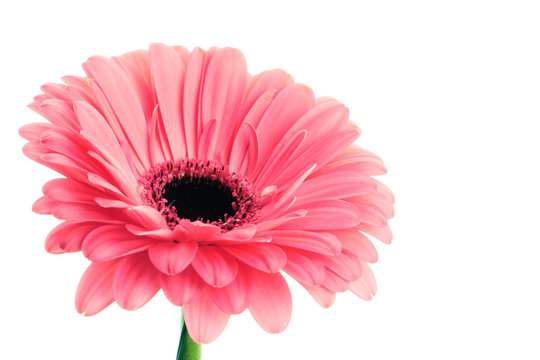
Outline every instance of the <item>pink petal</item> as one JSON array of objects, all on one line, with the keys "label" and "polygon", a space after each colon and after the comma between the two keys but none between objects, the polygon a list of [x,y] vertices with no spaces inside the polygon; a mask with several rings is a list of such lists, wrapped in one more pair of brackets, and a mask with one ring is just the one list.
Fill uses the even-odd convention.
[{"label": "pink petal", "polygon": [[94,203],[94,198],[98,196],[107,196],[104,192],[98,190],[86,184],[67,178],[59,178],[48,181],[43,187],[42,190],[45,195],[51,199],[59,201],[70,202]]},{"label": "pink petal", "polygon": [[[122,193],[125,197],[129,198],[131,203],[141,203],[140,198],[137,192],[137,186],[134,185],[131,171],[129,174],[124,172],[116,166],[107,161],[104,157],[95,151],[90,150],[87,154],[97,161],[100,165],[106,169],[105,172],[108,172],[107,176],[110,181],[122,189]],[[104,173],[101,170],[100,173]]]},{"label": "pink petal", "polygon": [[381,159],[369,152],[354,145],[352,145],[344,150],[323,166],[318,170],[317,174],[328,174],[337,171],[354,171],[364,175],[381,175],[386,173],[386,169]]},{"label": "pink petal", "polygon": [[243,110],[245,114],[243,117],[245,122],[248,122],[256,128],[260,122],[262,117],[272,102],[275,96],[279,92],[273,88],[261,94],[256,100],[251,107],[247,107],[250,105],[244,104]]},{"label": "pink petal", "polygon": [[124,71],[112,60],[102,57],[94,56],[82,65],[89,77],[96,80],[106,97],[117,117],[118,122],[128,138],[134,152],[145,167],[149,167],[149,159],[145,139],[147,135],[146,122],[140,101],[136,93],[130,80]]},{"label": "pink petal", "polygon": [[90,316],[99,312],[109,305],[114,301],[113,292],[113,278],[119,262],[114,260],[107,262],[94,262],[87,268],[80,281],[76,292],[75,301],[76,308],[78,312],[86,316]]},{"label": "pink petal", "polygon": [[222,333],[229,319],[230,315],[220,310],[214,302],[210,298],[204,290],[199,298],[184,306],[184,316],[189,335],[196,343],[205,344],[212,342]]},{"label": "pink petal", "polygon": [[360,222],[363,223],[381,227],[385,226],[387,223],[387,219],[385,215],[379,208],[372,204],[355,204],[359,211],[360,215]]},{"label": "pink petal", "polygon": [[132,186],[136,186],[136,181],[131,171],[117,138],[107,122],[98,111],[87,103],[83,102],[75,102],[73,106],[81,125],[82,129],[86,135],[90,137],[94,146],[100,145],[96,147],[101,150],[101,154],[113,165],[123,172],[123,173]]},{"label": "pink petal", "polygon": [[288,286],[282,275],[278,273],[267,273],[253,270],[253,286],[250,301],[249,310],[256,321],[264,330],[270,333],[278,333],[284,330],[287,326],[290,320],[292,311],[292,297]]},{"label": "pink petal", "polygon": [[83,167],[89,169],[93,169],[95,162],[90,158],[89,158],[87,153],[88,149],[83,147],[83,143],[80,138],[67,130],[58,128],[53,128],[42,133],[40,141],[43,146],[55,153],[61,154],[71,159]]},{"label": "pink petal", "polygon": [[219,235],[219,239],[222,240],[243,242],[252,239],[256,232],[258,228],[253,224],[247,224],[240,227],[227,232],[223,233]]},{"label": "pink petal", "polygon": [[290,249],[286,251],[287,257],[287,264],[284,271],[300,283],[307,286],[318,286],[322,284],[325,278],[326,271],[324,263],[319,256],[313,256],[306,252],[302,252]]},{"label": "pink petal", "polygon": [[330,307],[335,301],[336,296],[335,292],[333,292],[323,287],[317,286],[319,287],[312,287],[303,285],[310,294],[318,303],[321,307],[326,308]]},{"label": "pink petal", "polygon": [[349,284],[350,282],[344,279],[338,275],[334,272],[328,269],[326,273],[325,279],[323,285],[324,287],[332,292],[344,292],[349,289]]},{"label": "pink petal", "polygon": [[136,236],[131,234],[122,225],[105,225],[97,228],[90,232],[86,237],[82,245],[82,253],[88,258],[93,261],[105,261],[146,250],[156,242],[155,240]]},{"label": "pink petal", "polygon": [[368,206],[372,207],[376,209],[387,219],[394,218],[394,210],[393,201],[388,199],[387,195],[380,192],[378,188],[377,191],[372,193],[347,198],[347,202],[348,201],[360,207],[364,206]]},{"label": "pink petal", "polygon": [[354,227],[360,223],[362,214],[357,207],[347,202],[339,200],[323,200],[304,205],[304,208],[308,210],[307,215],[302,218],[294,219],[282,226],[282,228],[286,228],[304,230],[330,230]]},{"label": "pink petal", "polygon": [[334,132],[327,135],[324,140],[325,146],[321,146],[319,142],[312,143],[304,142],[299,150],[299,155],[284,168],[273,182],[278,185],[288,183],[296,174],[310,164],[317,164],[319,168],[328,162],[340,152],[354,142],[360,136],[360,131],[355,128],[346,128]]},{"label": "pink petal", "polygon": [[64,84],[51,83],[47,83],[43,85],[39,88],[46,94],[49,95],[53,98],[60,99],[66,101],[70,101],[70,99],[66,91],[66,88]]},{"label": "pink petal", "polygon": [[123,224],[126,220],[122,211],[117,209],[105,209],[95,205],[80,203],[61,203],[54,208],[52,213],[56,218],[64,220],[69,220],[81,222],[82,221],[93,221],[114,224]]},{"label": "pink petal", "polygon": [[366,176],[359,176],[358,174],[350,172],[337,172],[330,175],[320,176],[308,179],[302,183],[295,193],[299,203],[306,203],[312,200],[323,200],[327,199],[332,200],[342,199],[358,195],[371,193],[375,191],[377,187],[370,177]]},{"label": "pink petal", "polygon": [[186,63],[188,59],[190,52],[188,49],[182,46],[174,45],[176,46],[171,46],[171,47],[180,58],[184,64],[185,63]]},{"label": "pink petal", "polygon": [[38,214],[43,214],[48,215],[53,214],[56,208],[62,204],[61,202],[50,198],[47,196],[42,196],[32,204],[32,211]]},{"label": "pink petal", "polygon": [[215,287],[222,287],[231,283],[236,278],[238,271],[238,264],[235,258],[217,246],[200,246],[196,256],[195,257],[192,262],[192,266],[206,283]]},{"label": "pink petal", "polygon": [[262,271],[275,273],[284,268],[287,262],[287,257],[281,248],[268,243],[250,243],[246,244],[230,245],[220,247],[224,250],[246,264]]},{"label": "pink petal", "polygon": [[120,143],[127,140],[124,132],[110,103],[101,87],[97,84],[96,80],[92,78],[88,78],[88,84],[92,92],[96,99],[98,105],[97,109],[98,108],[105,118],[114,132]]},{"label": "pink petal", "polygon": [[131,208],[133,205],[124,201],[105,198],[99,197],[95,197],[97,198],[94,198],[95,203],[104,208],[125,208],[123,209]]},{"label": "pink petal", "polygon": [[311,109],[294,124],[289,131],[289,134],[293,134],[300,130],[304,129],[308,129],[308,139],[306,144],[309,145],[323,142],[329,134],[347,126],[347,124],[349,117],[349,111],[344,105],[333,99],[328,99],[322,102],[318,99],[316,101],[316,105]]},{"label": "pink petal", "polygon": [[337,274],[342,278],[348,281],[352,281],[358,279],[362,274],[362,268],[361,266],[362,262],[359,258],[349,254],[342,252],[341,254],[334,256],[329,256],[324,258],[324,262],[326,267]]},{"label": "pink petal", "polygon": [[365,280],[370,291],[373,295],[376,294],[377,290],[377,285],[376,280],[372,271],[370,267],[367,263],[363,262],[362,261],[361,267],[362,265],[362,279],[364,279]]},{"label": "pink petal", "polygon": [[[39,159],[32,159],[41,163],[67,177],[83,182],[87,179],[88,172],[91,171],[86,167],[82,165],[78,162],[64,155],[55,153],[46,153],[41,155]],[[27,147],[26,145],[30,145],[33,143],[27,143],[24,148],[25,151]],[[30,157],[32,155],[25,152],[25,156],[26,155]],[[91,162],[90,158],[88,161]]]},{"label": "pink petal", "polygon": [[204,223],[200,221],[194,221],[194,222],[184,219],[179,222],[178,226],[182,227],[187,233],[189,239],[193,241],[204,242],[213,242],[221,232],[220,228],[214,225]]},{"label": "pink petal", "polygon": [[113,185],[107,180],[102,177],[102,176],[89,172],[87,175],[88,182],[95,187],[100,189],[103,188],[103,190],[108,190],[113,193],[119,197],[123,199],[128,199],[117,187]]},{"label": "pink petal", "polygon": [[160,288],[160,281],[159,273],[151,263],[148,258],[147,254],[145,252],[124,257],[119,263],[114,275],[113,286],[114,297],[119,306],[127,310],[134,310],[139,308],[148,302]]},{"label": "pink petal", "polygon": [[66,84],[66,92],[69,97],[72,101],[83,101],[89,103],[92,107],[97,107],[97,103],[95,97],[92,92],[90,88],[88,83],[87,78],[75,76],[63,76],[62,79]]},{"label": "pink petal", "polygon": [[262,233],[271,230],[289,222],[295,219],[298,219],[306,216],[308,210],[298,210],[296,211],[287,213],[283,215],[276,218],[273,218],[257,223],[257,229],[259,233]]},{"label": "pink petal", "polygon": [[349,290],[362,299],[368,301],[372,299],[372,294],[367,283],[365,279],[361,278],[360,278],[352,282],[351,282],[349,286]]},{"label": "pink petal", "polygon": [[[274,70],[265,71],[256,75],[249,81],[242,117],[245,117],[245,115],[263,95],[268,93],[269,89],[275,92],[280,92],[281,90],[294,83],[294,80],[291,75],[280,69],[272,69]],[[254,123],[255,126],[258,125]]]},{"label": "pink petal", "polygon": [[133,83],[133,87],[137,94],[141,104],[146,119],[149,119],[153,110],[155,95],[152,88],[150,62],[149,52],[146,50],[137,50],[112,58],[123,70]]},{"label": "pink petal", "polygon": [[185,70],[182,61],[176,52],[172,48],[162,44],[152,44],[150,47],[150,58],[152,73],[152,78],[159,103],[166,135],[174,160],[178,160],[185,157],[186,153],[186,146],[185,133],[183,125],[182,102]]},{"label": "pink petal", "polygon": [[49,164],[45,163],[42,159],[42,157],[50,152],[47,148],[42,145],[39,140],[32,140],[23,146],[23,154],[32,160],[50,167]]},{"label": "pink petal", "polygon": [[[159,105],[156,105],[152,113],[151,120],[149,127],[149,137],[148,141],[149,153],[151,161],[153,166],[166,162],[167,155],[170,151],[169,147],[168,140],[162,140],[162,137],[166,137],[166,134],[161,132],[160,128],[162,127],[162,121],[160,117]],[[172,155],[169,157],[172,158]]]},{"label": "pink petal", "polygon": [[292,84],[281,91],[276,97],[266,111],[257,127],[257,132],[266,135],[260,139],[260,163],[265,164],[269,156],[274,150],[279,142],[295,122],[313,106],[314,101],[313,92],[307,86],[299,84]]},{"label": "pink petal", "polygon": [[161,272],[160,283],[165,295],[170,302],[178,306],[182,306],[191,302],[192,299],[197,297],[202,289],[204,288],[205,284],[196,272],[189,266],[181,273],[174,275],[167,275]]},{"label": "pink petal", "polygon": [[22,126],[18,131],[20,136],[29,141],[34,140],[39,140],[43,132],[52,128],[52,124],[42,123],[30,123],[32,124],[27,124]]},{"label": "pink petal", "polygon": [[259,147],[257,133],[254,127],[248,122],[243,122],[234,140],[230,157],[229,168],[231,172],[236,172],[245,173],[254,171],[258,161],[258,157]]},{"label": "pink petal", "polygon": [[67,221],[55,227],[47,236],[45,244],[46,251],[57,254],[68,252],[76,252],[81,250],[82,243],[87,234],[99,225],[95,223],[75,223]]},{"label": "pink petal", "polygon": [[128,209],[129,214],[133,217],[136,222],[144,228],[150,230],[164,229],[168,229],[167,223],[161,214],[155,209],[149,206],[137,206]]},{"label": "pink petal", "polygon": [[148,249],[148,254],[151,261],[160,271],[168,275],[174,275],[183,271],[191,262],[197,253],[198,245],[195,241],[183,241],[178,243],[166,241],[155,244]]},{"label": "pink petal", "polygon": [[199,137],[198,148],[197,150],[198,154],[198,158],[203,159],[214,159],[214,155],[211,150],[213,147],[216,140],[216,135],[217,123],[216,119],[211,119],[205,126],[202,130],[201,136]]},{"label": "pink petal", "polygon": [[55,98],[43,101],[38,108],[48,117],[54,125],[57,125],[62,128],[68,129],[74,132],[76,132],[79,127],[77,119],[73,110],[72,104],[66,101]]},{"label": "pink petal", "polygon": [[[218,49],[210,61],[205,75],[201,99],[201,114],[204,127],[211,119],[216,119],[216,137],[220,144],[228,144],[231,132],[236,133],[240,124],[238,113],[243,100],[247,83],[247,66],[244,58],[240,51],[230,48]],[[213,145],[209,148],[213,153]]]},{"label": "pink petal", "polygon": [[126,230],[130,232],[131,234],[143,237],[148,237],[154,239],[163,241],[165,240],[169,241],[178,240],[182,239],[175,239],[178,234],[168,228],[164,228],[155,230],[147,230],[139,226],[131,224],[126,224],[125,226]]},{"label": "pink petal", "polygon": [[332,255],[336,255],[340,253],[342,249],[341,243],[336,236],[328,232],[317,232],[297,230],[273,230],[268,233],[272,236],[272,243],[274,244],[297,248],[323,254]]},{"label": "pink petal", "polygon": [[307,133],[305,129],[288,138],[283,138],[281,142],[276,147],[269,156],[263,167],[260,171],[259,175],[256,180],[256,184],[263,186],[273,184],[274,180],[280,175],[280,172],[283,168],[283,164],[287,164],[294,156],[305,140]]},{"label": "pink petal", "polygon": [[366,233],[378,239],[384,243],[389,244],[392,242],[393,236],[392,232],[389,226],[387,225],[380,227],[362,223],[356,226],[357,229]]},{"label": "pink petal", "polygon": [[199,98],[201,90],[203,67],[205,60],[205,52],[199,48],[195,48],[190,54],[186,66],[184,88],[183,109],[183,113],[187,151],[187,156],[190,158],[197,158],[198,139],[199,131],[203,130],[198,128],[199,102]]},{"label": "pink petal", "polygon": [[359,257],[363,260],[368,262],[373,263],[377,262],[378,256],[376,249],[370,240],[363,234],[357,230],[353,229],[347,229],[345,230],[338,230],[333,232],[340,240],[343,246],[343,249]]},{"label": "pink petal", "polygon": [[252,284],[250,267],[243,265],[241,265],[236,279],[228,285],[221,288],[207,287],[208,294],[215,304],[224,312],[230,314],[238,314],[244,311],[248,307],[251,291]]},{"label": "pink petal", "polygon": [[280,194],[275,203],[267,206],[271,210],[267,213],[262,215],[262,217],[269,216],[273,217],[278,214],[281,214],[285,211],[291,207],[292,203],[295,203],[296,199],[294,196],[295,191],[312,172],[315,168],[317,164],[311,164],[297,173],[292,179],[292,181],[286,186],[284,191]]}]

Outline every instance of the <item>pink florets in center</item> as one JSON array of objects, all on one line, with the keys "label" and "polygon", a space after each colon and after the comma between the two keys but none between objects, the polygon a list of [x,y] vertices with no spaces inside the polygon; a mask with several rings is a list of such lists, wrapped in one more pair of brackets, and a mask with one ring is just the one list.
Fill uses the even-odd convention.
[{"label": "pink florets in center", "polygon": [[221,227],[223,231],[227,231],[247,223],[252,223],[256,221],[261,205],[260,197],[255,194],[251,183],[241,176],[235,173],[230,174],[222,165],[211,161],[182,160],[175,162],[169,162],[158,165],[146,172],[139,180],[139,193],[145,205],[151,206],[157,209],[166,220],[172,230],[181,219],[187,219],[191,221],[200,221]]}]

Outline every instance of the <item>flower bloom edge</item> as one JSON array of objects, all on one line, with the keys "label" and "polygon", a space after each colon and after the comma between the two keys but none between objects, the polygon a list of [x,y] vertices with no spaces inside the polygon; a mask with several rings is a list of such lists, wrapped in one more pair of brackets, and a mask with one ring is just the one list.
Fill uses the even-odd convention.
[{"label": "flower bloom edge", "polygon": [[42,197],[33,204],[33,211],[63,220],[46,238],[46,251],[56,254],[80,251],[92,262],[81,279],[75,298],[77,312],[93,316],[115,301],[123,309],[136,310],[148,302],[161,288],[169,301],[184,308],[186,325],[192,338],[199,343],[211,343],[224,330],[230,316],[248,310],[260,326],[272,334],[286,329],[292,312],[292,298],[283,272],[301,284],[322,307],[331,307],[337,293],[349,291],[368,301],[376,292],[375,278],[368,264],[378,261],[370,236],[388,244],[393,239],[387,220],[394,215],[392,191],[374,177],[387,172],[380,158],[354,144],[361,132],[350,120],[347,107],[330,97],[315,98],[312,90],[278,68],[249,76],[243,54],[233,48],[188,49],[152,43],[149,50],[140,50],[109,58],[94,56],[83,64],[86,77],[65,76],[62,84],[45,84],[29,106],[49,122],[24,125],[19,132],[29,142],[22,148],[27,157],[52,169],[64,176],[45,183]]}]

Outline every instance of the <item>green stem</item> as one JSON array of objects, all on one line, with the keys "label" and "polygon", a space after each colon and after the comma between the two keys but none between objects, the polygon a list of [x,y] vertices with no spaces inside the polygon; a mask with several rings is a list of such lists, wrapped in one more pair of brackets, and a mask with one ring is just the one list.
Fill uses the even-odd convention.
[{"label": "green stem", "polygon": [[183,315],[183,310],[182,312],[182,316],[181,320],[182,328],[176,360],[201,360],[201,345],[193,341],[189,335],[185,323]]}]

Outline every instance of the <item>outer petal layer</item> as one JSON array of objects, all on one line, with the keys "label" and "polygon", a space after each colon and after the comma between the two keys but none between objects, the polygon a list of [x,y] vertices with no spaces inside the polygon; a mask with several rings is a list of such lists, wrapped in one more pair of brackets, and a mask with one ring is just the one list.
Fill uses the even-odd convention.
[{"label": "outer petal layer", "polygon": [[282,275],[278,273],[274,274],[270,274],[254,270],[253,275],[254,278],[249,309],[252,315],[259,325],[266,331],[270,333],[278,333],[284,330],[289,323],[292,311],[292,297],[288,286]]},{"label": "outer petal layer", "polygon": [[191,337],[195,342],[203,344],[212,342],[222,333],[229,319],[230,315],[220,310],[214,302],[210,298],[204,290],[198,299],[184,307],[184,315],[187,328]]},{"label": "outer petal layer", "polygon": [[119,306],[127,310],[134,310],[139,308],[148,302],[160,288],[159,273],[150,262],[146,253],[137,254],[125,257],[120,261],[114,275],[113,286],[114,297]]}]

